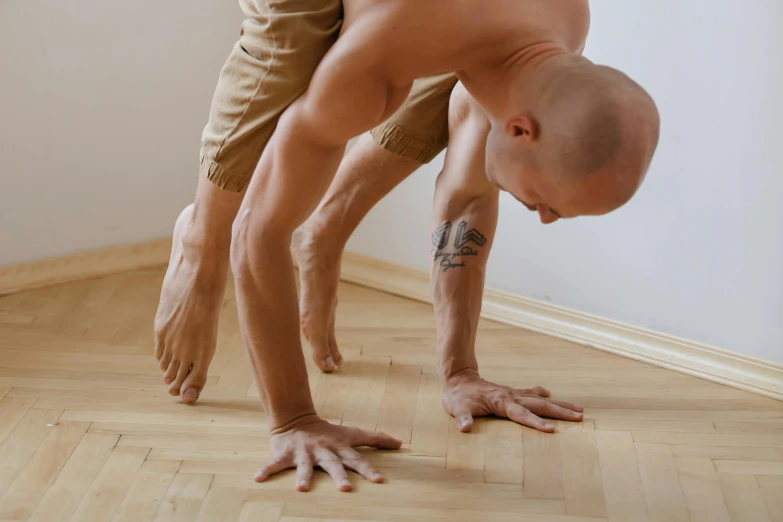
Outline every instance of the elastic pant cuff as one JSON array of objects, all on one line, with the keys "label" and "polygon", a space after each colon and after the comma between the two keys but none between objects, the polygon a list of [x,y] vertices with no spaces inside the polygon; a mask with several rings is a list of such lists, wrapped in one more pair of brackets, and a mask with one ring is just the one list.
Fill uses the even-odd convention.
[{"label": "elastic pant cuff", "polygon": [[232,192],[239,193],[243,191],[249,183],[250,177],[236,175],[213,160],[203,149],[200,156],[200,171],[206,178],[220,189]]},{"label": "elastic pant cuff", "polygon": [[377,127],[371,131],[371,135],[378,144],[385,149],[400,156],[408,158],[422,164],[429,163],[433,159],[446,147],[446,143],[436,143],[419,138],[406,133],[401,127],[395,124],[387,122]]}]

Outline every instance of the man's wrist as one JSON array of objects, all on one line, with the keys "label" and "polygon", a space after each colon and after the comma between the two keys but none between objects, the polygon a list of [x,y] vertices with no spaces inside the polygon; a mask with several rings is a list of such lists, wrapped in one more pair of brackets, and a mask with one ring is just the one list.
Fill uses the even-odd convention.
[{"label": "man's wrist", "polygon": [[471,366],[463,366],[459,368],[441,369],[439,373],[442,384],[446,387],[452,386],[479,378],[478,368]]},{"label": "man's wrist", "polygon": [[273,422],[272,418],[270,418],[270,431],[271,435],[274,435],[287,432],[298,429],[313,423],[322,421],[315,411],[309,410],[296,415],[290,416],[286,419],[274,419],[277,422]]},{"label": "man's wrist", "polygon": [[272,434],[287,432],[309,422],[318,417],[315,408],[309,389],[306,385],[295,393],[290,393],[286,395],[281,394],[279,389],[278,393],[266,395],[263,400],[264,408],[268,421],[268,426]]}]

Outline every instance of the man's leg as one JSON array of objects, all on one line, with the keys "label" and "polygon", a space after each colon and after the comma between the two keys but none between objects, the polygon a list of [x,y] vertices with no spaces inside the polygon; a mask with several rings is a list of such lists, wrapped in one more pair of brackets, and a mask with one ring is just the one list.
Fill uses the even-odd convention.
[{"label": "man's leg", "polygon": [[[209,121],[202,138],[201,168],[196,201],[181,213],[175,226],[171,260],[164,281],[155,324],[155,353],[171,395],[180,395],[188,403],[196,401],[206,381],[208,368],[216,348],[217,324],[226,283],[232,225],[243,198],[242,194],[283,111],[306,89],[315,68],[336,39],[341,25],[342,9],[341,0],[307,0],[303,2],[269,4],[252,0],[239,0],[248,19],[243,23],[240,41],[236,44],[221,73],[212,104]],[[281,9],[298,10],[281,13]]]},{"label": "man's leg", "polygon": [[207,380],[207,371],[215,352],[218,319],[226,284],[232,224],[242,200],[242,194],[220,189],[205,177],[200,175],[195,203],[185,208],[178,218],[174,228],[171,257],[162,287],[160,301],[155,322],[155,355],[160,364],[164,380],[173,396],[182,394],[184,402],[195,402]]},{"label": "man's leg", "polygon": [[418,162],[388,151],[377,144],[369,134],[361,136],[342,161],[334,181],[316,210],[304,225],[297,230],[292,241],[292,252],[299,268],[300,286],[300,318],[302,331],[311,345],[313,360],[322,371],[331,372],[342,363],[342,357],[338,349],[334,331],[334,322],[342,252],[350,236],[367,213],[396,186],[422,165]]},{"label": "man's leg", "polygon": [[329,372],[342,361],[335,335],[335,314],[342,252],[351,234],[370,210],[394,188],[418,168],[432,159],[444,148],[448,140],[448,106],[450,94],[457,80],[451,73],[416,81],[405,103],[389,120],[369,133],[361,136],[342,161],[334,180],[316,210],[295,235],[292,247],[300,271],[300,321],[305,336],[311,344],[313,359],[322,370]]}]

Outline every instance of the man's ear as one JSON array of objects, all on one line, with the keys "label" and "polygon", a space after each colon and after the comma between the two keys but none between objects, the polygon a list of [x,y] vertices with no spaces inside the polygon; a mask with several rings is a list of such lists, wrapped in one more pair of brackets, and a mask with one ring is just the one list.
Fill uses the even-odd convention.
[{"label": "man's ear", "polygon": [[537,121],[531,116],[527,114],[520,114],[507,121],[505,128],[506,134],[515,139],[520,138],[531,143],[537,139],[539,134],[539,127]]}]

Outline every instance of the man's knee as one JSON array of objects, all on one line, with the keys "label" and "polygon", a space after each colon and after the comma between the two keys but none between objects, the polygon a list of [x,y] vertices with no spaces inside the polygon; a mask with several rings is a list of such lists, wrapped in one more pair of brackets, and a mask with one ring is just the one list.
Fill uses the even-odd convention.
[{"label": "man's knee", "polygon": [[246,242],[248,236],[250,225],[248,211],[244,210],[240,210],[233,223],[230,253],[230,261],[233,273],[239,277],[247,268],[247,254],[248,246]]},{"label": "man's knee", "polygon": [[288,227],[284,227],[272,220],[265,218],[260,212],[242,207],[233,223],[230,256],[232,270],[237,278],[250,274],[254,266],[258,268],[253,256],[268,253],[272,255],[280,255],[288,252],[291,240],[291,232]]}]

